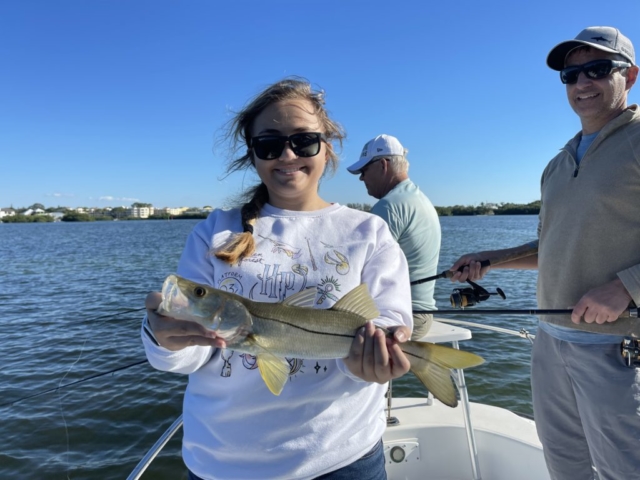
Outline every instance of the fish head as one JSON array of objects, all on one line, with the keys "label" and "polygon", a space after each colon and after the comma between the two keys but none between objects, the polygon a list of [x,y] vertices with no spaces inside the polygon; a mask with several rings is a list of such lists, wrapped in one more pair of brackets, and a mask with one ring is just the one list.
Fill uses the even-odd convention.
[{"label": "fish head", "polygon": [[165,279],[162,290],[162,302],[158,309],[159,314],[177,319],[196,322],[211,330],[216,331],[217,335],[228,341],[243,337],[251,332],[252,317],[237,295],[205,285],[196,283],[176,275],[170,275]]}]

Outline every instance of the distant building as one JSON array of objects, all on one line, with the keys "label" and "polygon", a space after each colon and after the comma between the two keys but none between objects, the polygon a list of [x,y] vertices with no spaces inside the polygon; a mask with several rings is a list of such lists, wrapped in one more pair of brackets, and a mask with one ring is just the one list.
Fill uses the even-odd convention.
[{"label": "distant building", "polygon": [[0,218],[2,218],[6,216],[15,216],[16,214],[15,210],[12,208],[0,208]]},{"label": "distant building", "polygon": [[150,216],[154,215],[155,211],[155,207],[133,207],[129,209],[129,214],[131,217],[138,218],[147,218]]},{"label": "distant building", "polygon": [[180,215],[189,209],[188,207],[182,207],[176,208],[166,207],[158,210],[162,213],[163,213],[174,216]]}]

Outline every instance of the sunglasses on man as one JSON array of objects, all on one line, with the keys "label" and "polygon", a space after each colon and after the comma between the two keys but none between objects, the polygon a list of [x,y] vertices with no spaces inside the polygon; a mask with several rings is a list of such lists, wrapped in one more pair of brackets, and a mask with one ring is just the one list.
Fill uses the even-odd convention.
[{"label": "sunglasses on man", "polygon": [[616,61],[608,59],[601,59],[586,63],[582,65],[571,66],[565,68],[560,71],[560,79],[563,84],[575,84],[577,81],[580,73],[583,72],[587,78],[596,80],[604,78],[611,74],[612,70],[615,68],[622,68],[631,67],[630,63],[620,61]]},{"label": "sunglasses on man", "polygon": [[320,150],[321,142],[325,140],[324,134],[316,132],[301,132],[289,136],[269,135],[263,135],[251,137],[249,146],[254,152],[257,157],[262,160],[273,160],[279,158],[288,142],[292,151],[299,157],[312,157],[318,154]]}]

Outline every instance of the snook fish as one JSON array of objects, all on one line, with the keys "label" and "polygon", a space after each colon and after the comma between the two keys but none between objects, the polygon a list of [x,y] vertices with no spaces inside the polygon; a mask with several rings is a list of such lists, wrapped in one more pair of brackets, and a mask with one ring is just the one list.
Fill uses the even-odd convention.
[{"label": "snook fish", "polygon": [[[314,305],[316,294],[315,288],[304,290],[287,298],[281,303],[256,302],[232,293],[189,281],[176,275],[170,275],[164,282],[162,292],[163,300],[158,309],[158,314],[181,320],[194,321],[215,332],[227,342],[227,348],[254,355],[262,377],[270,391],[276,395],[280,394],[289,377],[290,367],[285,357],[307,359],[334,359],[346,357],[357,331],[368,321],[378,317],[379,313],[366,285],[362,284],[349,292],[329,309],[309,308]],[[460,369],[479,365],[484,361],[481,357],[471,353],[440,345],[424,342],[408,341],[399,345],[410,361],[411,370],[432,394],[443,403],[452,407],[457,406],[457,397],[450,373],[450,368]]]}]

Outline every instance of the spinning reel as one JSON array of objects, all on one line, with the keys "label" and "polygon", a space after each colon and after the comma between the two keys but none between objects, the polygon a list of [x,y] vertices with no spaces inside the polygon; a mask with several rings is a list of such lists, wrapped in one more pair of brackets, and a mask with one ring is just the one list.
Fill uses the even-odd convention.
[{"label": "spinning reel", "polygon": [[466,280],[472,287],[458,288],[454,289],[452,294],[450,296],[450,303],[453,308],[463,308],[472,306],[489,299],[491,295],[499,295],[502,299],[506,299],[506,296],[501,288],[496,288],[496,292],[489,292],[484,288],[470,280]]},{"label": "spinning reel", "polygon": [[621,344],[621,353],[624,359],[626,366],[630,368],[636,368],[640,367],[640,342],[638,339],[630,338],[625,338]]}]

